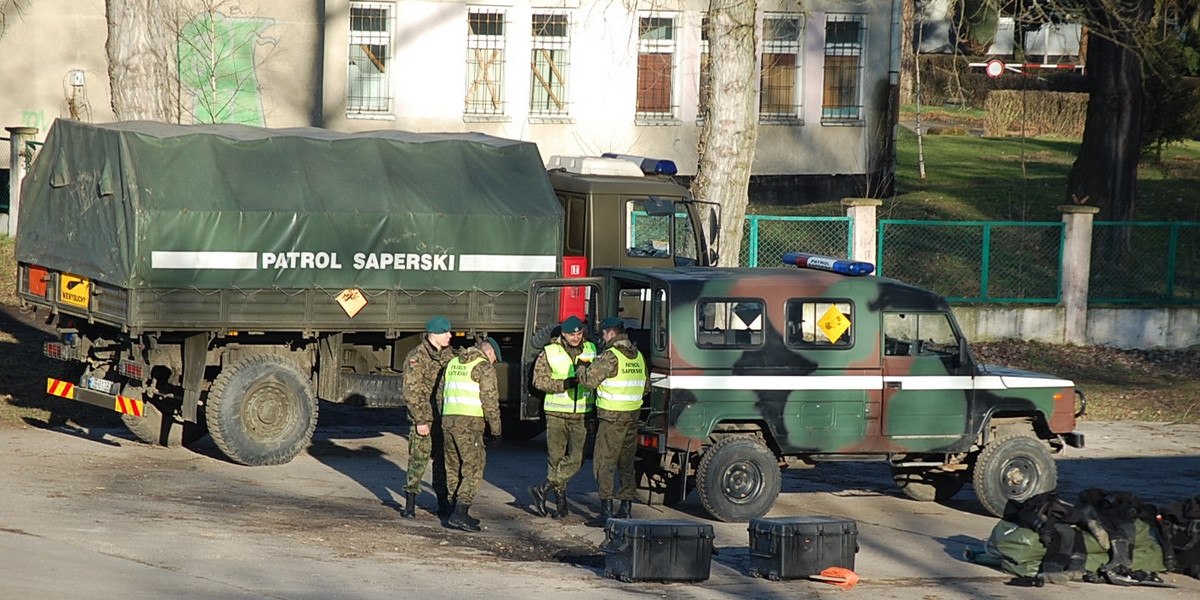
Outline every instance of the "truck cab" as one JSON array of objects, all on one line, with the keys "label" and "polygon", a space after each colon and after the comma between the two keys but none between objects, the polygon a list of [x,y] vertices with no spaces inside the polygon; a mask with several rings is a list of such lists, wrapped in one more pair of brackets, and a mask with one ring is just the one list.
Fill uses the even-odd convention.
[{"label": "truck cab", "polygon": [[583,256],[589,265],[653,267],[693,266],[714,266],[718,256],[717,240],[719,204],[692,199],[688,190],[669,179],[677,170],[671,161],[619,155],[609,155],[602,157],[552,157],[547,165],[550,183],[565,213],[564,242],[564,257],[566,264]]},{"label": "truck cab", "polygon": [[[901,493],[916,500],[945,501],[971,482],[986,511],[999,515],[1009,499],[1022,500],[1057,486],[1052,454],[1084,442],[1074,430],[1077,392],[1070,380],[976,364],[947,302],[937,294],[889,279],[810,268],[645,268],[611,267],[594,269],[594,277],[574,284],[590,287],[585,315],[593,325],[606,316],[622,317],[629,335],[646,357],[652,387],[641,414],[637,465],[643,498],[653,503],[675,504],[695,489],[708,514],[723,521],[743,521],[767,513],[781,488],[781,467],[805,468],[829,461],[862,460],[888,462]],[[545,315],[560,282],[535,282],[528,315]],[[821,264],[842,263],[871,266],[829,258]]]}]

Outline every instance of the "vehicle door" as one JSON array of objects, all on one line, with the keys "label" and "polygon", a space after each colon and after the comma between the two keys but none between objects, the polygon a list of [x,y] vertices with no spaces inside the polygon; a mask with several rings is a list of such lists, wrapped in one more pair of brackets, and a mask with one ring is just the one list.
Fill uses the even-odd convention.
[{"label": "vehicle door", "polygon": [[945,312],[896,312],[883,313],[883,429],[885,436],[898,445],[913,451],[927,451],[941,449],[960,440],[966,434],[968,410],[973,392],[973,382],[968,361],[962,357],[965,345],[951,315]]},{"label": "vehicle door", "polygon": [[580,278],[542,279],[531,282],[526,314],[524,340],[521,356],[521,406],[520,415],[522,420],[535,420],[541,417],[544,394],[532,386],[534,364],[539,354],[552,337],[559,335],[558,325],[569,316],[577,316],[585,321],[587,339],[597,341],[598,325],[603,318],[604,279],[596,277]]}]

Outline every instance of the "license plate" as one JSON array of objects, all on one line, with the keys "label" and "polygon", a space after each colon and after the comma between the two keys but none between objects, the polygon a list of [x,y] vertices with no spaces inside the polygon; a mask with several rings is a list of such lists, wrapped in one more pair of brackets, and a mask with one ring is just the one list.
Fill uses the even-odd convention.
[{"label": "license plate", "polygon": [[117,386],[115,382],[94,377],[88,377],[87,382],[87,387],[92,390],[110,394],[114,393]]}]

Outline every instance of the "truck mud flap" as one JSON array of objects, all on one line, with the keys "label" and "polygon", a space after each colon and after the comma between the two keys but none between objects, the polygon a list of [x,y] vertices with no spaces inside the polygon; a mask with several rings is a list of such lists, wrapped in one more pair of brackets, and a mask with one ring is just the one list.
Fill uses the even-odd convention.
[{"label": "truck mud flap", "polygon": [[144,401],[105,393],[77,386],[73,383],[55,379],[47,378],[47,393],[54,396],[77,401],[105,408],[116,412],[140,417],[144,415]]}]

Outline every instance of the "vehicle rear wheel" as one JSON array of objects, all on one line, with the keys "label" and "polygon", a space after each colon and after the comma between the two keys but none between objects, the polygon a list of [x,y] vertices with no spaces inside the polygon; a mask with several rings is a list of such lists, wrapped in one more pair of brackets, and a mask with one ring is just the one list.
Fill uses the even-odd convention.
[{"label": "vehicle rear wheel", "polygon": [[503,437],[507,440],[514,441],[527,441],[536,437],[546,429],[545,419],[531,420],[522,420],[515,414],[511,414],[503,411],[502,416]]},{"label": "vehicle rear wheel", "polygon": [[781,473],[778,460],[773,452],[760,439],[749,437],[730,437],[721,440],[704,452],[698,465],[696,486],[703,506],[710,515],[719,520],[729,522],[745,521],[765,514],[773,505],[781,488]]},{"label": "vehicle rear wheel", "polygon": [[172,416],[167,417],[155,405],[144,401],[143,408],[143,415],[139,417],[129,414],[122,414],[121,419],[124,424],[135,437],[144,443],[169,447],[187,446],[201,439],[208,432],[203,424],[186,422],[174,416],[175,411],[171,410]]},{"label": "vehicle rear wheel", "polygon": [[911,499],[924,502],[939,502],[948,500],[958,493],[966,485],[966,472],[941,472],[925,468],[907,468],[893,467],[892,471],[894,480],[898,488],[903,495]]},{"label": "vehicle rear wheel", "polygon": [[973,482],[975,492],[986,511],[999,518],[1003,514],[1009,500],[1024,501],[1035,495],[1053,490],[1057,484],[1057,471],[1055,463],[1044,443],[1033,437],[1018,434],[995,439],[980,452],[974,465]]},{"label": "vehicle rear wheel", "polygon": [[262,354],[243,359],[225,367],[213,383],[205,408],[211,436],[220,450],[232,461],[249,466],[285,464],[309,445],[317,422],[318,403],[311,381],[299,365],[282,356]]}]

